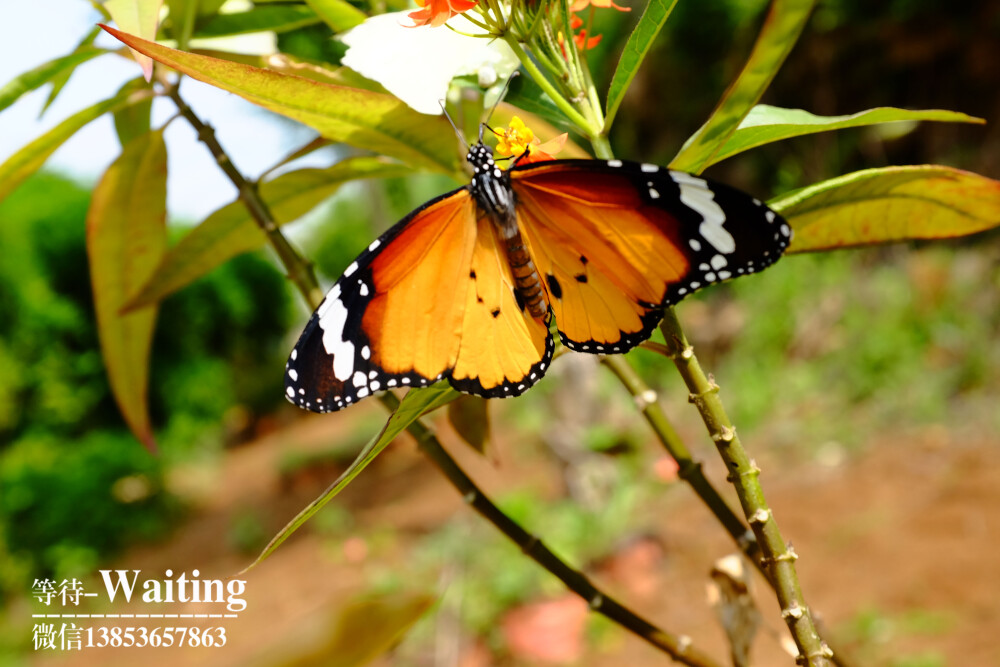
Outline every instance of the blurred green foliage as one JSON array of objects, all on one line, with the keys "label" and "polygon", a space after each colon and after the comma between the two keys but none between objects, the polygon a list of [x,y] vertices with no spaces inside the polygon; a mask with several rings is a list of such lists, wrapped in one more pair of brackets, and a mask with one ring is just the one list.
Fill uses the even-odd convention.
[{"label": "blurred green foliage", "polygon": [[167,463],[195,452],[217,451],[226,435],[223,417],[237,405],[256,413],[273,411],[281,401],[281,372],[285,351],[282,344],[292,318],[291,302],[283,279],[273,266],[256,255],[242,256],[162,304],[154,344],[150,401],[162,454],[153,458],[127,432],[109,389],[101,360],[94,320],[84,236],[89,192],[65,178],[43,173],[27,183],[0,206],[0,352],[0,594],[24,592],[32,577],[84,573],[99,560],[133,541],[163,536],[180,512],[178,503],[163,486]]}]

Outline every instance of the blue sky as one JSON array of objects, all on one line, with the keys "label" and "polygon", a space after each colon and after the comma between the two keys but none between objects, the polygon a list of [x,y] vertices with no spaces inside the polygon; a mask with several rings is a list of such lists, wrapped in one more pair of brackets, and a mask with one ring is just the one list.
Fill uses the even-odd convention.
[{"label": "blue sky", "polygon": [[[0,85],[35,66],[70,52],[101,17],[86,0],[6,1],[0,26],[0,43],[3,55],[0,59]],[[216,127],[217,135],[239,169],[254,178],[287,153],[312,138],[311,131],[282,121],[234,96],[186,78],[181,91],[197,113]],[[6,160],[11,154],[73,113],[114,94],[124,82],[141,74],[137,65],[116,55],[105,55],[80,66],[53,106],[39,120],[39,114],[50,90],[47,86],[21,98],[16,104],[0,113],[0,161]],[[171,123],[166,132],[170,165],[168,204],[171,219],[195,222],[235,197],[235,190],[185,123],[177,121]],[[121,150],[110,117],[105,116],[90,124],[58,150],[45,166],[92,185]],[[174,112],[173,105],[165,99],[154,102],[153,125],[163,124]],[[103,35],[98,44],[111,47],[117,42]]]}]

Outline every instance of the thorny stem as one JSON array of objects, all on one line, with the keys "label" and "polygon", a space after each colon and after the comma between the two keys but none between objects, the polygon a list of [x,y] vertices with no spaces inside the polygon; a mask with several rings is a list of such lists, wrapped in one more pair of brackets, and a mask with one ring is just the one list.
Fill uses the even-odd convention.
[{"label": "thorny stem", "polygon": [[[559,579],[571,590],[587,602],[590,609],[601,614],[682,663],[694,667],[720,667],[713,659],[692,645],[690,638],[670,634],[658,628],[594,586],[584,574],[568,565],[552,552],[541,540],[529,533],[500,510],[478,487],[443,447],[431,428],[418,419],[406,427],[422,449],[473,509],[519,546],[522,551]],[[199,138],[210,150],[217,162],[239,191],[239,197],[260,227],[268,236],[292,282],[312,309],[319,307],[323,296],[311,268],[284,237],[257,189],[237,170],[216,138],[212,129],[199,118],[181,98],[177,88],[173,87],[168,93],[181,113],[197,132]],[[398,408],[399,400],[392,392],[385,392],[379,399],[391,412]]]},{"label": "thorny stem", "polygon": [[719,386],[704,373],[680,326],[673,308],[668,308],[661,326],[670,354],[690,393],[690,400],[697,408],[729,472],[729,481],[734,485],[743,510],[763,553],[762,562],[774,586],[782,615],[800,651],[797,662],[814,667],[827,667],[833,653],[819,635],[802,593],[794,565],[797,554],[784,540],[764,496],[759,480],[760,470],[744,449],[718,395]]}]

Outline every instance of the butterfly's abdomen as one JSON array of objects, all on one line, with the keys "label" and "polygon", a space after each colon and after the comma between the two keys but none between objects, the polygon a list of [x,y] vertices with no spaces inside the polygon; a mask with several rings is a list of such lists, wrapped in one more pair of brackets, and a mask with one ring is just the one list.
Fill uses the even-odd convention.
[{"label": "butterfly's abdomen", "polygon": [[508,262],[511,268],[515,283],[517,294],[531,316],[537,319],[544,319],[548,312],[548,305],[545,300],[538,272],[526,248],[520,233],[515,226],[513,236],[503,238]]}]

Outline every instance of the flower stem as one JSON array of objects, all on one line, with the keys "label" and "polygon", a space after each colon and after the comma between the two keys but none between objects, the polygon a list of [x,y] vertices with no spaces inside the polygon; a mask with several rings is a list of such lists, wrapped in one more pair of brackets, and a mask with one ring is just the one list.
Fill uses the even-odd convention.
[{"label": "flower stem", "polygon": [[527,52],[523,49],[515,37],[509,33],[505,33],[503,39],[511,48],[530,76],[551,99],[556,106],[565,114],[568,120],[586,132],[589,136],[599,133],[600,127],[593,128],[591,123],[572,106],[555,88],[548,79],[538,68]]},{"label": "flower stem", "polygon": [[744,449],[718,395],[719,387],[702,369],[680,326],[673,308],[668,308],[661,326],[669,350],[675,364],[690,392],[690,400],[698,409],[713,441],[729,472],[729,481],[734,485],[743,510],[763,553],[762,562],[774,585],[782,616],[791,633],[800,652],[800,660],[811,667],[827,667],[833,653],[819,635],[803,596],[794,565],[797,555],[783,539],[771,509],[767,505],[759,479],[760,470]]}]

